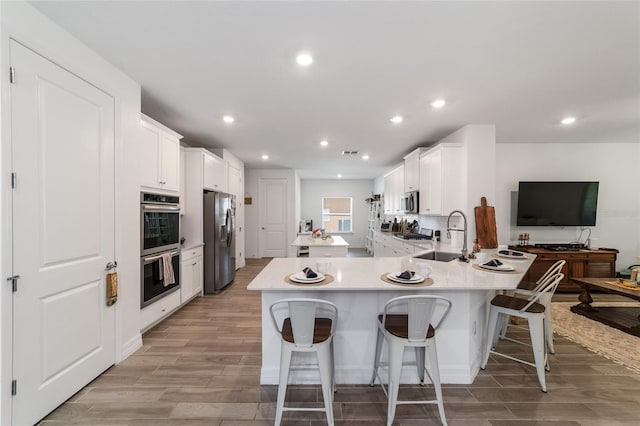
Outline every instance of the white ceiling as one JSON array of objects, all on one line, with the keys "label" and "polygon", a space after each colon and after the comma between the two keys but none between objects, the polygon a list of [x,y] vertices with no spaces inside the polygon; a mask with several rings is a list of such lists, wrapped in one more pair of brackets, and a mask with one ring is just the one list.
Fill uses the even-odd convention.
[{"label": "white ceiling", "polygon": [[[334,178],[338,172],[346,178],[374,178],[399,162],[414,147],[426,145],[467,124],[496,124],[497,142],[640,142],[640,2],[319,2],[49,1],[30,3],[142,85],[142,111],[186,136],[184,142],[193,146],[228,148],[252,168],[297,168],[305,178]],[[296,53],[305,50],[313,54],[314,64],[304,69],[295,64]],[[370,160],[339,155],[344,148],[370,154]],[[579,118],[573,126],[562,126],[558,121],[569,114]],[[448,104],[440,110],[432,109],[430,101],[444,97]],[[224,114],[232,114],[237,120],[231,127],[220,120]],[[390,124],[389,118],[400,113],[405,119],[401,125]],[[331,143],[326,149],[318,145],[323,137]],[[259,158],[264,152],[271,157],[267,162]]]}]

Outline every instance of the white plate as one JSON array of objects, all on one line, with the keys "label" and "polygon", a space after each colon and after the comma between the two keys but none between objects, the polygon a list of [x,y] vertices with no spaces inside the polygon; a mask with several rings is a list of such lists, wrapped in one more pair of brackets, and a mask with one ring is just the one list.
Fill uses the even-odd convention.
[{"label": "white plate", "polygon": [[[500,253],[500,251],[496,252],[497,256],[505,258],[514,259],[524,260],[527,258],[523,255],[525,254],[520,255],[516,255],[506,254]],[[511,250],[500,250],[503,251],[507,251],[510,253],[522,253],[517,251]]]},{"label": "white plate", "polygon": [[515,269],[511,266],[507,265],[502,265],[494,267],[495,266],[491,266],[484,264],[479,264],[478,266],[484,269],[496,271],[501,271],[505,272],[512,271]]},{"label": "white plate", "polygon": [[318,276],[315,278],[307,278],[305,273],[303,272],[298,272],[294,274],[293,274],[289,277],[292,281],[300,283],[317,283],[322,281],[325,279],[325,275],[321,273],[317,272],[316,272]]},{"label": "white plate", "polygon": [[401,274],[401,272],[397,272],[399,273],[391,273],[387,274],[387,278],[391,280],[399,283],[408,284],[413,284],[422,282],[426,279],[424,277],[418,274],[415,274],[412,278],[408,280],[396,277]]}]

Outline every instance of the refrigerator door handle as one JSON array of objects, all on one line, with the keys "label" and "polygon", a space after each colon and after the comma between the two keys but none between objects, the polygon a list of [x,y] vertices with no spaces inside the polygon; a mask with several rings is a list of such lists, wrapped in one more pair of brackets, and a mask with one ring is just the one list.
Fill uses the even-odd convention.
[{"label": "refrigerator door handle", "polygon": [[230,247],[231,245],[232,240],[233,236],[233,221],[231,209],[227,209],[225,222],[225,226],[227,229],[227,234],[226,239],[227,247]]}]

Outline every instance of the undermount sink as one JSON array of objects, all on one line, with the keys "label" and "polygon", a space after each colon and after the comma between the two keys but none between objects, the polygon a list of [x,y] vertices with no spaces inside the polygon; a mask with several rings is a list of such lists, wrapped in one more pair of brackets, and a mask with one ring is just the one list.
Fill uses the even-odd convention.
[{"label": "undermount sink", "polygon": [[426,253],[422,254],[413,256],[414,258],[430,260],[445,262],[448,262],[457,258],[460,257],[461,253],[438,251],[433,251]]}]

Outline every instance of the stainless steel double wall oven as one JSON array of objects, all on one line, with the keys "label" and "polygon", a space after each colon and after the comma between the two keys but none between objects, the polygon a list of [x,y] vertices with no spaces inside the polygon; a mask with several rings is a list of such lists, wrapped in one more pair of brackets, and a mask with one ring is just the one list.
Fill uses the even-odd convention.
[{"label": "stainless steel double wall oven", "polygon": [[[141,192],[141,242],[141,307],[144,307],[179,289],[180,285],[180,213],[179,196],[174,196]],[[162,258],[165,253],[170,254],[176,283],[165,285]]]}]

